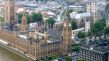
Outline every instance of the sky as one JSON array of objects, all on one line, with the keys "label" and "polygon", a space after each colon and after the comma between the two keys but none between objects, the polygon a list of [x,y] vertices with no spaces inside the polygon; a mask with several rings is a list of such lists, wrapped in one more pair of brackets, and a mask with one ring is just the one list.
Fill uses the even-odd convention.
[{"label": "sky", "polygon": [[1,3],[2,0],[0,0]]}]

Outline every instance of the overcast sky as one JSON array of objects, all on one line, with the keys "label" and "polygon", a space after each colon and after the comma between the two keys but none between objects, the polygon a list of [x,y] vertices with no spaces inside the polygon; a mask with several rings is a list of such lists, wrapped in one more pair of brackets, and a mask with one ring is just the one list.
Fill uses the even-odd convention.
[{"label": "overcast sky", "polygon": [[1,1],[3,0],[0,0]]}]

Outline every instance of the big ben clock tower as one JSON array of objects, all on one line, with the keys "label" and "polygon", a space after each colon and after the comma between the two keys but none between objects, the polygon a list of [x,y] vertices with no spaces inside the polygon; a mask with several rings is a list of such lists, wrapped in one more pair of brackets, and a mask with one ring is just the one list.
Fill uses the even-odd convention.
[{"label": "big ben clock tower", "polygon": [[63,27],[62,40],[63,40],[62,45],[62,52],[64,53],[61,53],[65,55],[69,53],[70,53],[71,49],[72,39],[71,41],[72,34],[71,21],[70,16],[68,10],[66,10],[65,13],[64,22],[63,23]]}]

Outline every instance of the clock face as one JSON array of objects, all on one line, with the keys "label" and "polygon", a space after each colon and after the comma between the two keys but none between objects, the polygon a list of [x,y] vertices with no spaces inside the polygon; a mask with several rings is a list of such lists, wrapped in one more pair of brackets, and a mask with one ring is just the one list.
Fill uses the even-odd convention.
[{"label": "clock face", "polygon": [[71,23],[69,23],[69,27],[71,27]]},{"label": "clock face", "polygon": [[64,23],[64,27],[66,27],[66,23]]}]

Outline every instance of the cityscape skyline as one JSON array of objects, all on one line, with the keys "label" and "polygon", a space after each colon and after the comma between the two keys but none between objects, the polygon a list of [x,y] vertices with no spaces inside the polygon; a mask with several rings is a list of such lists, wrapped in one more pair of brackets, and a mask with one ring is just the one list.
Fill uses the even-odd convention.
[{"label": "cityscape skyline", "polygon": [[105,0],[73,0],[67,1],[69,0],[0,0],[1,4],[0,5],[0,61],[16,61],[14,60],[21,61],[109,61],[109,13],[109,1]]}]

